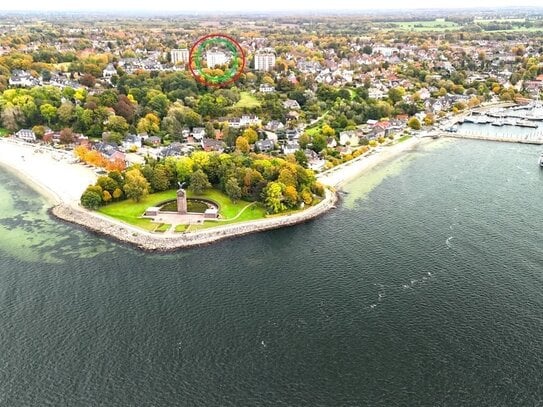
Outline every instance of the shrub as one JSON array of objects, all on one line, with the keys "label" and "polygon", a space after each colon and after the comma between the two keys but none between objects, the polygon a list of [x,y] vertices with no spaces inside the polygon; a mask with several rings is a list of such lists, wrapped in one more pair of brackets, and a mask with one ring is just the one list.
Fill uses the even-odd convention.
[{"label": "shrub", "polygon": [[102,196],[96,192],[92,190],[86,190],[83,194],[81,198],[81,204],[86,208],[95,210],[99,208],[101,206],[102,202]]}]

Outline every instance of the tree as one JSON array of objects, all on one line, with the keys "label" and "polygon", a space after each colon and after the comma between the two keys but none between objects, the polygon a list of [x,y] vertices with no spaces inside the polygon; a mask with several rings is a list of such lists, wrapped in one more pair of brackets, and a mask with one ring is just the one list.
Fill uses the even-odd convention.
[{"label": "tree", "polygon": [[99,176],[96,182],[96,185],[99,185],[104,191],[108,191],[112,193],[113,193],[118,186],[118,184],[114,179],[109,176]]},{"label": "tree", "polygon": [[294,154],[295,158],[298,163],[299,164],[304,167],[307,167],[308,160],[306,155],[305,155],[304,151],[300,150],[296,150]]},{"label": "tree", "polygon": [[148,195],[150,186],[148,182],[142,174],[140,170],[136,168],[130,170],[125,173],[125,183],[123,188],[127,198],[134,200],[135,202],[139,202],[143,198]]},{"label": "tree", "polygon": [[62,124],[67,124],[71,123],[74,119],[74,106],[71,102],[67,102],[65,103],[64,103],[58,108],[57,113],[60,120]]},{"label": "tree", "polygon": [[70,144],[74,142],[74,134],[71,128],[65,128],[61,130],[60,135],[60,141],[61,143],[66,145]]},{"label": "tree", "polygon": [[205,125],[205,134],[207,138],[215,139],[215,129],[212,123],[211,122],[207,122]]},{"label": "tree", "polygon": [[301,192],[301,199],[303,200],[304,204],[309,205],[312,203],[313,199],[312,193],[309,190],[305,189]]},{"label": "tree", "polygon": [[284,192],[284,196],[286,204],[290,207],[295,207],[298,203],[298,195],[297,191],[295,187],[291,185],[287,185],[289,186],[286,186]]},{"label": "tree", "polygon": [[128,122],[132,123],[134,119],[135,111],[135,106],[126,95],[120,95],[116,104],[114,105],[114,109],[117,115],[124,117]]},{"label": "tree", "polygon": [[252,128],[248,128],[243,131],[242,136],[247,139],[247,140],[249,144],[253,144],[258,140],[258,136],[257,132],[253,129]]},{"label": "tree", "polygon": [[327,137],[322,133],[320,134],[316,134],[313,138],[312,145],[312,149],[317,153],[323,150],[327,145]]},{"label": "tree", "polygon": [[87,189],[82,195],[81,198],[81,204],[86,208],[94,210],[98,209],[101,206],[102,202],[102,197],[100,193],[96,191]]},{"label": "tree", "polygon": [[283,203],[284,197],[282,192],[284,187],[284,185],[278,182],[270,182],[264,190],[263,193],[264,202],[269,213],[278,213],[285,210],[286,208],[285,204]]},{"label": "tree", "polygon": [[46,69],[43,69],[41,73],[42,78],[43,82],[50,82],[52,76],[50,71]]},{"label": "tree", "polygon": [[38,139],[42,139],[45,133],[45,127],[42,125],[38,125],[33,127],[32,126],[32,130],[35,134]]},{"label": "tree", "polygon": [[419,120],[415,117],[413,117],[408,121],[408,125],[411,129],[416,130],[420,130],[421,128],[421,124]]},{"label": "tree", "polygon": [[211,187],[207,175],[200,169],[193,172],[190,177],[190,181],[189,188],[196,194],[200,194],[205,190]]},{"label": "tree", "polygon": [[426,126],[430,126],[434,124],[435,122],[435,118],[433,114],[431,113],[427,113],[424,118],[424,123]]},{"label": "tree", "polygon": [[7,107],[2,110],[1,117],[3,126],[12,132],[16,131],[24,120],[24,115],[20,107]]},{"label": "tree", "polygon": [[187,127],[192,128],[201,125],[202,121],[201,116],[190,108],[185,106],[182,106],[176,103],[168,111],[167,115],[162,122],[162,129],[168,133],[176,139],[180,139],[182,134],[183,129]]},{"label": "tree", "polygon": [[107,204],[108,203],[111,201],[112,197],[109,191],[105,190],[102,195],[103,202]]},{"label": "tree", "polygon": [[112,197],[117,200],[121,198],[123,194],[122,190],[120,188],[116,188],[113,192]]},{"label": "tree", "polygon": [[297,178],[295,173],[290,169],[290,168],[286,167],[280,171],[277,181],[285,185],[286,186],[296,186],[297,182]]},{"label": "tree", "polygon": [[199,114],[205,117],[218,117],[222,113],[222,109],[218,104],[213,96],[209,94],[204,94],[200,99],[198,103],[197,109]]},{"label": "tree", "polygon": [[148,113],[145,117],[140,119],[138,123],[137,128],[138,133],[147,133],[155,135],[159,132],[160,119],[156,115],[152,113]]},{"label": "tree", "polygon": [[50,126],[52,120],[56,118],[57,116],[57,108],[52,105],[48,103],[47,103],[40,106],[40,112],[42,116],[47,122]]},{"label": "tree", "polygon": [[245,137],[241,136],[239,136],[236,140],[236,150],[237,150],[244,154],[247,154],[249,151],[250,150],[249,143]]},{"label": "tree", "polygon": [[118,133],[122,135],[124,135],[128,132],[129,126],[125,118],[121,116],[118,116],[114,115],[109,117],[105,127],[107,131]]},{"label": "tree", "polygon": [[232,201],[233,202],[235,202],[240,199],[242,195],[242,191],[236,178],[235,177],[232,177],[228,178],[225,184],[225,191]]},{"label": "tree", "polygon": [[299,144],[301,149],[303,149],[307,148],[308,144],[310,144],[311,140],[311,138],[308,134],[304,132],[299,138],[298,140],[298,144]]},{"label": "tree", "polygon": [[164,191],[168,189],[170,184],[169,175],[168,177],[168,172],[163,164],[158,164],[154,167],[151,179],[151,185],[154,191]]},{"label": "tree", "polygon": [[403,99],[403,97],[405,94],[405,89],[402,87],[395,87],[388,90],[388,96],[392,103],[395,104],[399,102]]},{"label": "tree", "polygon": [[327,124],[324,124],[321,131],[322,135],[324,135],[326,138],[335,136],[335,130]]},{"label": "tree", "polygon": [[82,85],[87,87],[92,88],[94,87],[96,83],[96,79],[93,75],[89,74],[86,74],[82,76],[79,81]]},{"label": "tree", "polygon": [[185,182],[189,181],[189,180],[194,168],[194,161],[189,157],[182,157],[176,161],[177,178],[179,182]]},{"label": "tree", "polygon": [[157,115],[162,117],[166,114],[168,107],[170,103],[165,94],[159,93],[151,98],[148,103],[148,106],[153,109],[153,110]]}]

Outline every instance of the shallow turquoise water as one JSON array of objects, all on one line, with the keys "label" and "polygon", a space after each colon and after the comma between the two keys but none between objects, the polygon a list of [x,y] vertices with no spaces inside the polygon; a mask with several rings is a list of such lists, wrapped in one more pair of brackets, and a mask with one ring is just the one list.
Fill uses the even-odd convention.
[{"label": "shallow turquoise water", "polygon": [[4,172],[0,176],[0,406],[535,406],[543,404],[543,174],[537,166],[539,147],[488,142],[443,140],[435,142],[350,184],[338,209],[311,223],[223,242],[207,247],[163,255],[142,253],[48,218],[45,203],[34,192]]}]

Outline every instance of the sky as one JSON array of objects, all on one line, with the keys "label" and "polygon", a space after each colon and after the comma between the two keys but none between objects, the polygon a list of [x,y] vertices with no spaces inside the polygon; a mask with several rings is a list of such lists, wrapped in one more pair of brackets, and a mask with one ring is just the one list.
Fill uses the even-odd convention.
[{"label": "sky", "polygon": [[1,1],[0,10],[40,11],[59,10],[67,10],[126,11],[149,11],[162,12],[166,11],[187,12],[199,11],[204,12],[223,11],[285,11],[362,10],[379,9],[428,8],[454,8],[483,7],[495,8],[511,6],[543,6],[543,2],[539,0],[434,0],[413,0],[409,1],[397,0],[366,1],[362,0],[277,0],[257,2],[249,0],[205,0],[201,1],[183,0],[93,0],[89,2],[84,2],[69,0],[24,0],[19,2],[15,1]]}]

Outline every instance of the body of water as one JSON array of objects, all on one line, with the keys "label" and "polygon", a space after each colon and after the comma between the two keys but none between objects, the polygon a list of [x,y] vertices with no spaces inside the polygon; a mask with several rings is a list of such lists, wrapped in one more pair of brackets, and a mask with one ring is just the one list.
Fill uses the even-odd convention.
[{"label": "body of water", "polygon": [[10,174],[0,173],[0,406],[425,406],[543,406],[543,173],[536,163],[541,149],[535,146],[463,140],[438,140],[349,184],[338,209],[310,223],[169,254],[145,254],[48,218],[44,201]]}]

